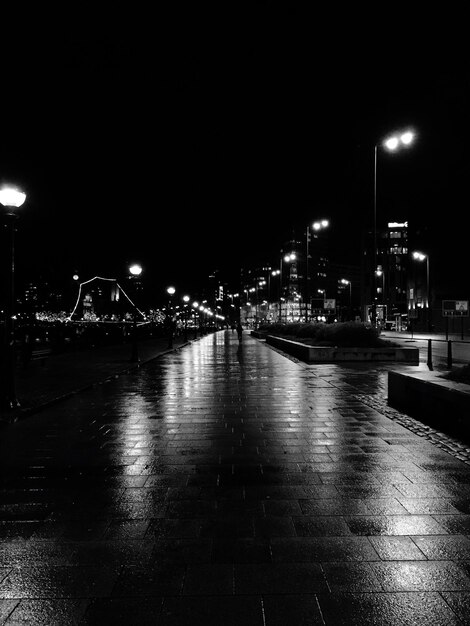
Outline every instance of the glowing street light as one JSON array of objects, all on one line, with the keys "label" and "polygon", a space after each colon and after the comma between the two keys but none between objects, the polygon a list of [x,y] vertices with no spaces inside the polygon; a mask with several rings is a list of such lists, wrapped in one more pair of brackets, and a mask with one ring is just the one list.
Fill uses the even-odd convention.
[{"label": "glowing street light", "polygon": [[402,133],[388,137],[383,143],[384,147],[389,151],[393,152],[398,149],[401,145],[405,146],[409,146],[413,142],[415,135],[412,131],[407,131]]},{"label": "glowing street light", "polygon": [[[311,237],[310,228],[311,227],[307,226],[306,237],[306,253],[305,276],[305,301],[306,303],[305,320],[307,323],[309,321],[309,317],[308,308],[311,303],[310,303],[309,262],[310,255],[309,248],[309,244],[311,241]],[[320,219],[322,220],[315,221],[312,225],[312,229],[316,232],[320,231],[329,227],[330,223],[328,219]],[[314,236],[317,238],[317,235]]]},{"label": "glowing street light", "polygon": [[[138,344],[137,335],[137,307],[135,303],[133,303],[133,322],[132,339],[132,343],[131,362],[139,362]],[[142,272],[142,268],[140,264],[134,264],[129,267],[129,272],[132,277],[138,278]]]},{"label": "glowing street light", "polygon": [[431,332],[431,319],[430,296],[430,289],[429,266],[429,254],[423,253],[419,251],[414,251],[412,254],[413,259],[419,262],[426,260],[426,296],[427,322],[428,332]]},{"label": "glowing street light", "polygon": [[9,270],[7,274],[7,288],[4,327],[3,345],[4,345],[2,365],[1,398],[2,403],[6,409],[13,409],[18,408],[20,404],[16,396],[15,381],[16,358],[15,353],[15,330],[14,326],[15,310],[14,274],[15,266],[14,244],[15,222],[18,216],[14,210],[23,205],[27,195],[13,187],[6,186],[0,189],[0,202],[6,209],[5,216],[8,230],[9,260]]},{"label": "glowing street light", "polygon": [[282,296],[282,292],[283,278],[282,269],[283,263],[290,263],[294,262],[297,258],[297,254],[293,251],[280,257],[280,267],[278,271],[276,271],[279,275],[279,321],[282,321],[282,312],[281,303],[286,301]]},{"label": "glowing street light", "polygon": [[[407,148],[414,143],[416,135],[412,130],[407,130],[395,133],[386,137],[380,144],[384,150],[392,153],[396,152],[401,148]],[[377,267],[377,165],[378,145],[374,144],[374,177],[373,200],[374,223],[373,226],[373,255],[374,281],[375,286],[375,270]]]},{"label": "glowing street light", "polygon": [[316,231],[326,228],[329,226],[329,220],[325,219],[323,219],[313,223],[312,228]]},{"label": "glowing street light", "polygon": [[382,301],[384,305],[385,303],[385,273],[381,267],[380,266],[376,269],[375,273],[377,277],[381,277],[382,279]]},{"label": "glowing street light", "polygon": [[188,316],[188,303],[190,299],[190,296],[186,295],[185,294],[182,298],[185,304],[184,305],[184,341],[187,342],[188,340],[187,330]]},{"label": "glowing street light", "polygon": [[351,281],[343,278],[343,279],[340,280],[341,284],[350,286],[349,287],[349,302],[351,306],[351,298],[352,288]]},{"label": "glowing street light", "polygon": [[166,290],[169,296],[167,312],[168,336],[169,334],[168,348],[173,348],[173,330],[172,307],[172,298],[176,291],[176,290],[173,286],[169,286]]}]

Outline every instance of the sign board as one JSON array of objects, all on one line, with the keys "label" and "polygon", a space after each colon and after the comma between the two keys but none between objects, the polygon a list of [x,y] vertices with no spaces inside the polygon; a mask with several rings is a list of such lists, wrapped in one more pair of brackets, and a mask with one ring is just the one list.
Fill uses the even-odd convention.
[{"label": "sign board", "polygon": [[385,320],[387,316],[387,305],[377,304],[375,305],[366,305],[366,316],[369,321]]},{"label": "sign board", "polygon": [[468,301],[447,300],[443,300],[442,305],[442,315],[445,317],[468,317],[469,313]]},{"label": "sign board", "polygon": [[336,300],[334,299],[324,299],[324,309],[333,310],[335,310],[336,306]]}]

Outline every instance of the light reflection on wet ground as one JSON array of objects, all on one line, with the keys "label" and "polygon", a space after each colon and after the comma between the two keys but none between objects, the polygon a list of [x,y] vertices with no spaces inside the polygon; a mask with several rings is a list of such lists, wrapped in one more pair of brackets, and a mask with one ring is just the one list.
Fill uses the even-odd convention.
[{"label": "light reflection on wet ground", "polygon": [[307,365],[291,359],[245,333],[241,344],[229,330],[205,337],[100,387],[82,393],[4,430],[1,444],[0,565],[0,613],[5,623],[54,623],[54,610],[64,624],[264,624],[452,624],[465,623],[470,593],[470,466],[429,440],[429,431],[413,432],[407,417],[386,407],[387,371],[407,367],[394,364]]}]

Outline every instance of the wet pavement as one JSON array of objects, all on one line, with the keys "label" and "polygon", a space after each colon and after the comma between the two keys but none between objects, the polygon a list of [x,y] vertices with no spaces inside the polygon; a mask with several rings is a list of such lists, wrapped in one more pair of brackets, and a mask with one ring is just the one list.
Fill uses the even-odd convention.
[{"label": "wet pavement", "polygon": [[165,352],[141,365],[114,373],[97,385],[90,385],[0,430],[0,623],[53,625],[88,624],[245,626],[470,624],[470,466],[463,445],[386,406],[387,371],[417,368],[400,364],[304,364],[245,334],[241,345],[232,331],[221,331]]}]

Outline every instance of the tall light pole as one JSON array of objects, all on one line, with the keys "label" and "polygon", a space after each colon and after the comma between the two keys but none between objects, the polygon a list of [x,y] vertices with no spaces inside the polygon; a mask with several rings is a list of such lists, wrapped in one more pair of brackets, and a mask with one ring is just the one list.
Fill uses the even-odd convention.
[{"label": "tall light pole", "polygon": [[[373,198],[373,284],[372,286],[374,297],[376,292],[376,281],[375,281],[377,265],[377,161],[379,145],[375,144],[374,147],[374,175]],[[389,136],[379,144],[386,152],[394,153],[400,150],[400,148],[407,148],[415,141],[415,133],[410,130],[406,130],[395,133]]]},{"label": "tall light pole", "polygon": [[[133,303],[133,320],[132,341],[131,362],[138,362],[139,360],[138,346],[137,331],[137,307],[135,303]],[[129,267],[129,272],[131,276],[134,280],[138,279],[142,272],[142,267],[138,264],[134,264]]]},{"label": "tall light pole", "polygon": [[168,333],[169,339],[168,344],[168,348],[173,348],[173,329],[172,302],[172,298],[176,290],[172,285],[167,288],[167,292],[169,296],[168,305],[167,319],[168,327]]},{"label": "tall light pole", "polygon": [[384,304],[385,300],[385,273],[381,267],[379,266],[376,270],[375,272],[376,276],[381,277],[382,279],[382,301]]},{"label": "tall light pole", "polygon": [[[310,272],[309,263],[309,259],[310,255],[309,248],[309,243],[311,242],[311,238],[310,225],[307,225],[306,236],[306,261],[305,296],[306,307],[305,316],[305,321],[308,322],[309,320],[309,315],[308,308],[310,305],[310,293],[309,270]],[[316,221],[312,224],[312,228],[314,232],[314,237],[316,238],[319,236],[316,233],[321,230],[325,229],[329,227],[329,220],[325,219],[320,220]]]},{"label": "tall light pole", "polygon": [[256,280],[255,286],[256,290],[256,323],[255,328],[258,328],[259,324],[260,311],[259,306],[259,287],[263,287],[267,284],[266,283],[265,279],[260,281]]},{"label": "tall light pole", "polygon": [[[295,251],[290,253],[286,254],[280,259],[280,281],[279,304],[279,309],[280,321],[282,321],[281,316],[282,289],[282,279],[283,281],[282,272],[283,261],[286,263],[290,263],[296,260],[297,257]],[[287,320],[287,309],[286,311],[286,322]]]},{"label": "tall light pole", "polygon": [[14,325],[15,313],[15,262],[14,245],[15,221],[18,217],[15,210],[23,204],[26,198],[26,194],[15,188],[6,186],[0,189],[0,202],[6,209],[5,215],[7,224],[8,234],[8,266],[6,292],[4,325],[2,370],[1,375],[2,403],[6,409],[13,409],[18,408],[20,404],[16,396],[15,381],[16,360],[15,351],[15,329]]},{"label": "tall light pole", "polygon": [[430,293],[430,287],[429,264],[429,254],[424,253],[417,251],[412,252],[413,259],[414,259],[420,262],[426,260],[426,302],[427,316],[426,314],[427,328],[428,332],[431,332],[431,316]]},{"label": "tall light pole", "polygon": [[187,295],[183,295],[184,307],[184,341],[187,342],[188,340],[187,328],[188,318],[188,303],[190,299],[191,298]]},{"label": "tall light pole", "polygon": [[348,285],[349,287],[349,305],[351,317],[352,315],[352,285],[351,281],[343,278],[340,282],[344,285]]},{"label": "tall light pole", "polygon": [[206,334],[205,313],[206,310],[203,304],[201,304],[198,309],[200,313],[200,322],[201,328],[200,332],[201,336],[205,334]]},{"label": "tall light pole", "polygon": [[[278,285],[278,304],[279,308],[278,313],[278,317],[277,321],[280,322],[281,320],[280,315],[281,289],[280,280],[279,278]],[[281,269],[271,270],[271,276],[280,276],[281,272]],[[282,264],[282,259],[281,262]]]}]

